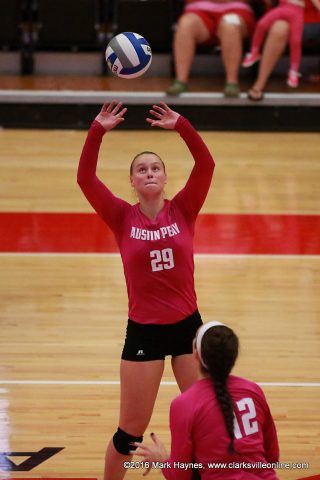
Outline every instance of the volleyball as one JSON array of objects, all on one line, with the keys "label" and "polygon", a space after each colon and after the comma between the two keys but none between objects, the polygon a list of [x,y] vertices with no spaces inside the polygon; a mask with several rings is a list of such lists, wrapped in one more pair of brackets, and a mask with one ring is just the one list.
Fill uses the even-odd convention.
[{"label": "volleyball", "polygon": [[130,79],[138,77],[144,74],[150,66],[152,58],[152,53],[150,45],[144,37],[134,32],[124,32],[113,37],[107,46],[106,51],[106,58],[107,64],[112,73],[119,77]]}]

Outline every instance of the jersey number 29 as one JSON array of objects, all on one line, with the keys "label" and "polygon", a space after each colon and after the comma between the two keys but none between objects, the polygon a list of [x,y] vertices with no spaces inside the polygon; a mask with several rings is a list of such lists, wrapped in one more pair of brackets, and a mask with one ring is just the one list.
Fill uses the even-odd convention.
[{"label": "jersey number 29", "polygon": [[153,272],[160,271],[166,269],[170,269],[174,268],[174,263],[173,252],[171,248],[165,248],[167,249],[160,250],[156,250],[150,251],[151,264],[152,270]]}]

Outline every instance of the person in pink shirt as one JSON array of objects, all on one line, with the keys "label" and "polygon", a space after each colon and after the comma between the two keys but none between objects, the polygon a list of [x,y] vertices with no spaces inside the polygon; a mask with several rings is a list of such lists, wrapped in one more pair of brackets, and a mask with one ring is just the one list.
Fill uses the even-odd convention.
[{"label": "person in pink shirt", "polygon": [[[277,22],[282,21],[287,22],[289,29],[290,65],[287,80],[287,85],[293,88],[298,87],[300,74],[299,69],[301,61],[302,43],[304,24],[304,16],[305,0],[281,0],[278,6],[268,11],[259,21],[256,26],[252,40],[251,48],[249,53],[247,53],[242,63],[242,67],[250,67],[261,59],[261,48],[267,33]],[[250,100],[258,101],[263,99],[263,89],[271,72],[269,64],[265,62],[267,64],[260,67],[257,79],[249,91],[248,96]],[[320,0],[311,0],[317,9]],[[274,61],[278,60],[275,55]]]},{"label": "person in pink shirt", "polygon": [[119,427],[107,447],[104,480],[118,480],[124,477],[126,470],[124,464],[130,457],[131,442],[141,440],[150,420],[164,368],[164,360],[167,355],[172,356],[172,368],[180,390],[185,391],[196,379],[197,369],[192,353],[192,340],[202,321],[198,310],[194,282],[193,238],[196,218],[204,202],[210,186],[214,168],[214,161],[206,145],[187,119],[169,108],[166,104],[154,105],[150,111],[152,118],[147,118],[147,122],[152,126],[176,131],[182,137],[193,157],[195,164],[185,185],[171,200],[165,199],[164,188],[167,181],[166,169],[162,160],[156,153],[145,151],[135,156],[130,166],[130,181],[138,197],[138,203],[132,205],[114,195],[96,175],[99,150],[104,135],[124,121],[126,110],[121,103],[113,102],[104,105],[90,127],[82,152],[78,169],[78,183],[91,205],[112,230],[117,241],[122,259],[129,301],[128,325],[120,366],[121,393]]},{"label": "person in pink shirt", "polygon": [[237,358],[239,345],[238,339],[233,330],[220,322],[213,321],[202,325],[198,330],[194,343],[194,355],[198,363],[199,371],[199,378],[190,388],[173,400],[170,410],[171,452],[168,456],[163,444],[155,434],[150,434],[154,444],[146,445],[140,442],[134,442],[135,455],[143,457],[147,474],[152,468],[161,468],[165,478],[169,480],[192,480],[192,468],[198,468],[202,480],[212,479],[253,480],[277,480],[273,466],[279,461],[279,449],[276,429],[264,393],[256,383],[230,374]]}]

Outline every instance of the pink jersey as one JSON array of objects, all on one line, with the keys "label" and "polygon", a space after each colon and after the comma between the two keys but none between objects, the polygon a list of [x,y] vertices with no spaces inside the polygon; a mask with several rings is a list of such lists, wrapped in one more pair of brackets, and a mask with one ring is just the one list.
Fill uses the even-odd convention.
[{"label": "pink jersey", "polygon": [[114,195],[96,176],[96,169],[100,145],[105,131],[98,122],[93,122],[87,137],[80,160],[78,172],[78,182],[91,205],[114,232],[121,253],[129,300],[129,318],[139,323],[170,324],[183,319],[192,314],[197,308],[196,296],[194,286],[193,240],[195,221],[208,192],[214,169],[214,162],[206,146],[196,131],[184,117],[180,116],[176,124],[176,129],[186,143],[195,161],[195,165],[185,186],[172,200],[166,200],[162,209],[153,221],[142,213],[138,204],[132,205]]},{"label": "pink jersey", "polygon": [[[279,461],[279,449],[276,431],[272,417],[263,392],[257,384],[242,378],[230,375],[228,382],[228,388],[235,406],[235,435],[234,448],[238,454],[232,456],[226,452],[230,441],[219,404],[216,399],[211,379],[203,379],[196,382],[186,391],[172,401],[170,412],[170,425],[172,441],[170,458],[162,470],[165,478],[179,480],[190,480],[192,476],[191,468],[182,468],[187,464],[201,464],[204,468],[200,471],[202,480],[211,479],[246,480],[276,480],[277,476],[272,468],[265,468],[260,465]],[[230,463],[229,468],[214,468],[213,463]],[[235,468],[243,461],[242,468]]]}]

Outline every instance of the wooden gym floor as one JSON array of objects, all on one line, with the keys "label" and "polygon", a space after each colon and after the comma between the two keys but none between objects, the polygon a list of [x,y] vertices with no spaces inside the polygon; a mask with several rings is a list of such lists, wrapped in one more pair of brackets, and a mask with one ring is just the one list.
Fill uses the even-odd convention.
[{"label": "wooden gym floor", "polygon": [[[97,220],[76,184],[76,168],[86,132],[70,131],[0,130],[0,189],[1,202],[0,217],[1,308],[0,313],[0,478],[102,478],[105,445],[117,426],[119,387],[118,366],[126,324],[127,304],[121,261],[108,230]],[[282,462],[290,463],[291,468],[278,470],[279,478],[285,480],[303,478],[320,473],[320,383],[319,379],[320,301],[320,139],[318,134],[205,132],[203,136],[216,160],[216,169],[211,189],[199,220],[196,241],[196,283],[199,307],[204,320],[219,319],[235,329],[241,340],[241,353],[235,372],[262,384],[274,416],[279,436]],[[183,184],[192,166],[188,151],[175,132],[115,130],[105,137],[101,152],[99,173],[115,193],[131,202],[135,201],[128,180],[128,166],[134,154],[143,149],[157,151],[166,162],[169,177],[167,196],[171,197]],[[170,401],[177,393],[168,361],[159,395],[147,434],[153,430],[169,445],[168,412]],[[127,479],[141,479],[142,470],[129,470]],[[160,471],[153,471],[148,478],[161,478]]]}]

